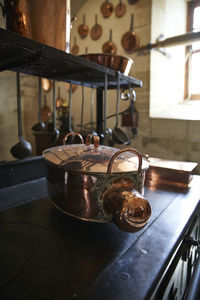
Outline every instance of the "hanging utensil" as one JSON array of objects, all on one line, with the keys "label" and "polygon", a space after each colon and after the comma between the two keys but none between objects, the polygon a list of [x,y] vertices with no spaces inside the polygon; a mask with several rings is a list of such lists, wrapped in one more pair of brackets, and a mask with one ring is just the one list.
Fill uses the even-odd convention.
[{"label": "hanging utensil", "polygon": [[56,106],[55,91],[55,80],[53,80],[53,133],[52,137],[51,142],[52,145],[56,143],[60,134],[59,130],[56,127]]},{"label": "hanging utensil", "polygon": [[39,123],[35,124],[32,128],[33,131],[40,131],[44,130],[45,126],[45,124],[42,120],[41,115],[41,98],[42,94],[41,83],[41,78],[40,76],[38,82],[39,88],[38,103],[38,115]]},{"label": "hanging utensil", "polygon": [[67,82],[66,84],[66,88],[67,92],[70,92],[70,86],[72,85],[72,93],[79,87],[75,84],[70,84],[72,83]]},{"label": "hanging utensil", "polygon": [[78,32],[81,38],[86,38],[88,34],[89,30],[88,26],[85,24],[85,13],[83,16],[83,24],[79,25],[78,30]]},{"label": "hanging utensil", "polygon": [[91,126],[90,130],[92,135],[97,135],[97,133],[94,129],[94,122],[93,118],[94,106],[94,98],[95,94],[94,96],[95,90],[93,86],[92,88],[91,101],[91,105],[90,118],[90,122]]},{"label": "hanging utensil", "polygon": [[127,135],[123,130],[118,127],[119,123],[119,102],[120,84],[120,74],[118,71],[117,76],[117,93],[116,110],[116,123],[114,129],[112,131],[112,137],[114,142],[118,144],[122,144],[126,145],[130,143],[129,137]]},{"label": "hanging utensil", "polygon": [[103,29],[102,31],[102,27],[99,23],[98,25],[98,21],[97,17],[98,18],[97,14],[95,14],[95,24],[91,29],[90,35],[93,40],[97,40],[101,37],[102,33]]},{"label": "hanging utensil", "polygon": [[113,41],[112,43],[112,29],[110,29],[110,37],[109,41],[105,42],[102,47],[102,51],[103,53],[116,54],[117,50],[117,47]]},{"label": "hanging utensil", "polygon": [[130,107],[131,109],[132,125],[132,130],[133,136],[134,138],[137,133],[138,117],[138,113],[136,109],[135,109],[136,93],[132,88],[131,90],[131,100],[130,98],[131,103]]},{"label": "hanging utensil", "polygon": [[76,43],[76,35],[74,38],[74,45],[72,47],[70,52],[72,53],[70,54],[77,55],[79,52],[79,47]]},{"label": "hanging utensil", "polygon": [[48,122],[48,121],[50,118],[51,114],[51,110],[49,106],[47,104],[46,95],[44,95],[44,105],[41,110],[41,118],[44,123]]},{"label": "hanging utensil", "polygon": [[56,108],[61,108],[62,107],[64,103],[64,99],[61,97],[60,92],[60,87],[58,87],[58,95],[56,99]]},{"label": "hanging utensil", "polygon": [[83,143],[83,139],[80,138],[80,135],[73,131],[72,126],[71,119],[71,105],[72,91],[73,85],[70,81],[69,95],[69,99],[68,108],[69,108],[68,115],[68,133],[63,139],[63,145],[66,144],[73,144],[79,142]]},{"label": "hanging utensil", "polygon": [[83,131],[83,122],[84,108],[84,86],[82,83],[82,96],[81,111],[81,131],[80,129],[82,135]]},{"label": "hanging utensil", "polygon": [[122,36],[121,43],[123,48],[127,51],[131,51],[135,49],[139,46],[139,39],[135,32],[133,31],[134,25],[134,16],[135,15],[131,14],[131,20],[130,31],[128,31]]},{"label": "hanging utensil", "polygon": [[46,78],[42,78],[42,88],[45,92],[49,92],[52,88],[52,81],[51,80]]},{"label": "hanging utensil", "polygon": [[18,73],[16,74],[17,88],[17,107],[18,125],[18,134],[19,142],[12,147],[11,150],[10,149],[12,155],[16,158],[21,159],[25,158],[31,154],[32,152],[32,148],[31,144],[22,137],[22,128],[21,109],[21,103],[20,84],[20,74]]},{"label": "hanging utensil", "polygon": [[103,3],[102,4],[100,9],[102,14],[104,18],[106,18],[110,17],[110,16],[112,13],[114,9],[113,4],[107,0]]},{"label": "hanging utensil", "polygon": [[120,0],[118,5],[116,6],[115,10],[115,14],[117,17],[121,17],[124,16],[124,15],[126,11],[126,6],[123,2],[122,4],[122,0]]},{"label": "hanging utensil", "polygon": [[107,128],[107,92],[108,80],[108,76],[109,75],[105,74],[104,85],[104,104],[103,108],[104,124],[103,128],[104,130],[103,135],[100,135],[101,141],[102,139],[104,144],[109,143],[112,136],[112,130],[111,128]]}]

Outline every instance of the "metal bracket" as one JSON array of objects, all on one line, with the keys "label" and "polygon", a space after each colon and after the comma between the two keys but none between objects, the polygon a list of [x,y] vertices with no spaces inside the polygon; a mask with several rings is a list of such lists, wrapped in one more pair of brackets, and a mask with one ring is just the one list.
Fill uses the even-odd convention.
[{"label": "metal bracket", "polygon": [[[161,47],[163,48],[156,47],[158,48],[152,48],[152,50],[155,50],[159,52],[163,55],[169,58],[173,57],[171,56],[172,55],[168,53],[165,48]],[[164,34],[160,34],[156,40],[156,42],[159,42],[165,40]]]}]

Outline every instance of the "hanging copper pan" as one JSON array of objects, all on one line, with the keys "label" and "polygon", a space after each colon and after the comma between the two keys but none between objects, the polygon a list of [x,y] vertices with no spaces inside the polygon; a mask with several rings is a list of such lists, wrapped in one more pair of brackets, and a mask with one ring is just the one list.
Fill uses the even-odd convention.
[{"label": "hanging copper pan", "polygon": [[105,42],[102,47],[102,51],[103,53],[116,54],[117,50],[117,47],[115,43],[113,42],[112,41],[112,29],[110,29],[110,37],[109,41]]},{"label": "hanging copper pan", "polygon": [[100,9],[102,14],[104,18],[106,18],[110,17],[110,16],[112,13],[114,9],[113,4],[107,0],[103,3],[102,4]]},{"label": "hanging copper pan", "polygon": [[70,52],[72,53],[70,54],[77,55],[79,51],[79,47],[76,43],[76,35],[74,38],[74,45],[72,47]]},{"label": "hanging copper pan", "polygon": [[134,23],[134,16],[135,15],[131,14],[131,22],[130,31],[128,31],[122,36],[121,43],[123,48],[127,51],[131,51],[135,49],[139,46],[139,39],[135,32],[133,31]]},{"label": "hanging copper pan", "polygon": [[102,33],[103,29],[102,31],[102,27],[99,23],[98,25],[97,14],[95,14],[95,24],[91,29],[90,35],[93,40],[97,40],[101,37]]},{"label": "hanging copper pan", "polygon": [[89,30],[88,26],[85,24],[85,13],[83,16],[83,22],[80,26],[79,24],[78,31],[78,32],[81,38],[83,38],[87,37]]},{"label": "hanging copper pan", "polygon": [[121,17],[124,16],[124,15],[126,11],[126,6],[123,2],[122,4],[122,0],[120,0],[118,5],[116,6],[115,10],[115,14],[117,17]]}]

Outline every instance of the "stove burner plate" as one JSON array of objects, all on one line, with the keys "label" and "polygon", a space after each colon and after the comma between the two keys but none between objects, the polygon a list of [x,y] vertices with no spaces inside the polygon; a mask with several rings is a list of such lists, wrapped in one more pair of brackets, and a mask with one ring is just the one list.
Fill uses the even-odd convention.
[{"label": "stove burner plate", "polygon": [[64,244],[56,235],[53,231],[51,231],[44,227],[28,223],[0,223],[0,239],[1,243],[0,252],[0,299],[4,300],[16,299],[14,300],[33,299],[57,299],[58,294],[62,293],[62,286],[67,285],[64,281],[65,277],[66,263],[66,250]]}]

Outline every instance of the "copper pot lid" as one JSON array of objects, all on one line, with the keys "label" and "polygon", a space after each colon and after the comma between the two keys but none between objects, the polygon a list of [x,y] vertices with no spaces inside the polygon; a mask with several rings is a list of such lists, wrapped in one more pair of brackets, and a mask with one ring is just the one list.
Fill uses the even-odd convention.
[{"label": "copper pot lid", "polygon": [[[116,148],[100,145],[99,144],[99,137],[94,135],[94,144],[91,144],[91,136],[89,142],[87,139],[86,144],[77,144],[65,145],[49,148],[43,151],[43,155],[46,161],[67,171],[82,173],[90,173],[103,174],[131,172],[136,172],[148,169],[149,164],[146,158],[142,157],[140,153],[136,150],[132,148],[122,149],[120,150]],[[71,133],[66,136],[72,135],[78,133]]]}]

